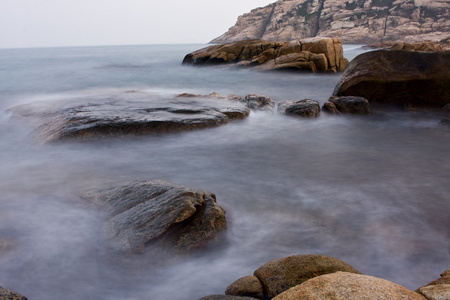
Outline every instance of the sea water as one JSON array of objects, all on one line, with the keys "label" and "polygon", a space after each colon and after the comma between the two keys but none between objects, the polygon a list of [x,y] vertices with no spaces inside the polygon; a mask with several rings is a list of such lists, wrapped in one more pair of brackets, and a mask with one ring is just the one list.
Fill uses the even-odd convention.
[{"label": "sea water", "polygon": [[[213,294],[223,294],[227,286],[240,277],[253,274],[254,270],[270,260],[298,254],[325,254],[341,259],[365,274],[384,278],[413,290],[439,277],[440,273],[450,267],[450,130],[438,126],[439,115],[376,110],[371,116],[334,116],[323,114],[317,119],[301,119],[253,111],[247,119],[216,128],[168,135],[110,139],[96,142],[38,146],[34,142],[29,124],[13,117],[10,108],[25,103],[113,94],[136,89],[169,97],[180,93],[261,94],[271,97],[275,102],[310,98],[324,103],[332,92],[341,74],[321,74],[270,72],[259,72],[222,66],[194,67],[181,64],[184,55],[207,45],[154,45],[142,46],[16,49],[0,49],[0,239],[13,241],[18,250],[0,254],[0,285],[19,292],[31,299],[194,299]],[[134,180],[160,179],[216,193],[218,203],[226,210],[228,229],[214,244],[160,267],[145,265],[144,256],[131,256],[128,263],[105,254],[100,240],[103,215],[80,198],[81,192]],[[347,45],[343,54],[350,59],[365,51],[357,45]]]}]

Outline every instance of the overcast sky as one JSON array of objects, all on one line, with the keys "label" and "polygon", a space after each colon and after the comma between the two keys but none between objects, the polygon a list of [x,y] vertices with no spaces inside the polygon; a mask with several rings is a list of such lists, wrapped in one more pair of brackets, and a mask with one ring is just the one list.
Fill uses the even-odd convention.
[{"label": "overcast sky", "polygon": [[236,21],[238,16],[249,11],[254,8],[264,6],[276,0],[228,0],[224,1],[204,0],[53,0],[0,0],[0,48],[37,47],[108,45],[187,43],[205,43],[227,31]]}]

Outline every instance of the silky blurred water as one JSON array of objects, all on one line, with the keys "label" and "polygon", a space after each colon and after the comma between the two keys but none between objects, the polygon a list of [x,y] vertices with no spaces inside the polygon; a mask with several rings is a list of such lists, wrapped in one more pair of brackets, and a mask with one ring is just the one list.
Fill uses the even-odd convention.
[{"label": "silky blurred water", "polygon": [[[253,113],[247,119],[233,122],[218,128],[159,136],[109,139],[97,142],[38,146],[32,141],[30,125],[12,117],[9,108],[24,103],[111,94],[132,90],[140,90],[167,98],[179,93],[263,94],[277,101],[310,98],[324,102],[331,94],[340,75],[272,72],[265,73],[227,67],[198,68],[180,65],[184,55],[206,45],[162,45],[148,46],[21,49],[0,50],[0,239],[13,241],[19,250],[0,254],[0,285],[17,291],[32,299],[195,299],[212,294],[222,294],[229,284],[240,277],[252,274],[255,269],[270,260],[296,254],[326,254],[341,259],[365,274],[384,278],[411,289],[415,289],[439,277],[440,273],[450,267],[450,184],[450,130],[438,126],[439,116],[433,114],[407,113],[399,111],[376,111],[370,116],[332,116],[324,114],[313,120],[291,118],[277,114]],[[156,178],[216,193],[219,205],[226,209],[229,228],[214,244],[161,268],[146,264],[144,256],[129,257],[128,262],[104,255],[101,240],[102,215],[78,197],[82,191],[133,180],[144,180]],[[364,51],[358,46],[345,46],[345,56],[350,59]]]}]

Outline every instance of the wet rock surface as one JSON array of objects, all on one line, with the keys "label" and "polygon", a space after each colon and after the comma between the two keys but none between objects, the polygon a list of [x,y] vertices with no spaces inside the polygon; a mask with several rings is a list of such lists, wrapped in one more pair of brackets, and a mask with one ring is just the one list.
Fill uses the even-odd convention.
[{"label": "wet rock surface", "polygon": [[278,112],[283,113],[287,115],[308,118],[315,118],[319,116],[320,112],[320,106],[318,101],[309,99],[305,99],[301,100],[289,100],[283,101],[278,104]]},{"label": "wet rock surface", "polygon": [[109,188],[87,192],[82,196],[96,207],[107,214],[107,220],[104,229],[104,234],[110,249],[118,253],[140,253],[145,252],[147,247],[150,252],[158,248],[165,252],[167,256],[184,254],[207,244],[215,238],[218,233],[226,229],[227,225],[224,210],[217,204],[215,195],[211,193],[173,184],[162,180],[132,182]]},{"label": "wet rock surface", "polygon": [[361,54],[350,62],[333,92],[333,96],[360,96],[366,98],[371,103],[381,103],[406,107],[433,108],[440,108],[450,102],[450,51],[431,52],[399,51],[378,50]]},{"label": "wet rock surface", "polygon": [[13,116],[26,119],[36,128],[33,133],[38,143],[45,143],[61,141],[84,141],[110,137],[168,133],[215,127],[226,124],[231,120],[246,118],[250,112],[246,105],[238,101],[231,101],[208,97],[173,97],[168,101],[160,96],[145,92],[134,91],[114,94],[98,95],[91,97],[68,98],[63,101],[51,102],[53,101],[26,104],[12,108]]},{"label": "wet rock surface", "polygon": [[349,60],[344,58],[342,45],[340,39],[328,38],[312,38],[285,42],[275,42],[263,40],[251,40],[239,41],[222,45],[215,45],[204,48],[188,54],[184,57],[183,64],[190,64],[199,66],[204,65],[233,64],[264,71],[273,70],[300,71],[304,70],[312,72],[338,72],[344,70]]},{"label": "wet rock surface", "polygon": [[371,114],[371,109],[368,100],[363,97],[349,96],[344,96],[340,97],[331,97],[323,106],[323,111],[335,114],[345,113],[346,114]]}]

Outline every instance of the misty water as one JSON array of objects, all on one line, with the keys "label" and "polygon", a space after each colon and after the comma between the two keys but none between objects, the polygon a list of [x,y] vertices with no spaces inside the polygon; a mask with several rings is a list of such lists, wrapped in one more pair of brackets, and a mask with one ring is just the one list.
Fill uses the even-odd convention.
[{"label": "misty water", "polygon": [[[255,269],[270,260],[297,254],[325,254],[341,259],[365,274],[384,278],[411,289],[415,289],[439,277],[440,273],[450,267],[450,142],[450,130],[438,126],[440,116],[432,113],[407,113],[395,110],[377,110],[370,116],[334,116],[323,114],[315,120],[295,118],[253,111],[247,119],[233,122],[218,128],[159,136],[120,138],[84,143],[37,145],[31,136],[32,126],[12,117],[10,108],[25,103],[112,94],[133,90],[141,90],[163,97],[180,93],[263,94],[276,101],[312,98],[324,102],[331,94],[341,75],[273,72],[265,73],[226,67],[199,68],[180,65],[184,55],[205,45],[171,45],[167,46],[139,46],[21,49],[0,49],[0,239],[14,242],[18,249],[0,254],[0,285],[21,293],[31,299],[194,299],[213,294],[223,294],[227,286],[240,277],[252,274]],[[102,215],[79,197],[83,191],[120,184],[128,181],[160,179],[216,193],[218,203],[227,211],[228,230],[209,246],[161,267],[145,264],[145,255],[131,256],[125,259],[105,256],[101,239]],[[358,46],[345,46],[345,56],[350,59],[364,51]]]}]

